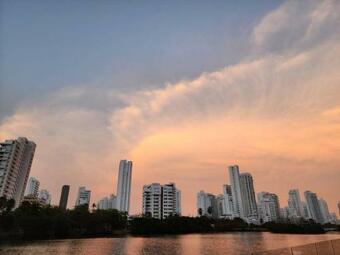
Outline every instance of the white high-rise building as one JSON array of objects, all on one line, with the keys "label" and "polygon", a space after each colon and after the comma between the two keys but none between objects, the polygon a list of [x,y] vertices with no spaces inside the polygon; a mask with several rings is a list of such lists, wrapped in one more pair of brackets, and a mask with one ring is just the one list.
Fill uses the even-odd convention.
[{"label": "white high-rise building", "polygon": [[229,173],[229,178],[231,186],[232,197],[233,203],[233,217],[244,217],[243,203],[242,200],[241,191],[240,178],[239,167],[236,165],[232,166],[228,166]]},{"label": "white high-rise building", "polygon": [[121,159],[119,166],[119,172],[117,190],[117,200],[116,204],[117,210],[122,211],[120,212],[125,212],[129,213],[130,197],[131,187],[132,167],[132,161],[122,160]]},{"label": "white high-rise building", "polygon": [[0,143],[0,197],[4,196],[9,199],[15,199],[15,207],[19,206],[23,198],[27,183],[36,147],[35,143],[23,137],[19,137],[18,139],[14,140],[7,140],[4,142]]},{"label": "white high-rise building", "polygon": [[116,196],[112,194],[108,197],[105,197],[98,202],[97,205],[97,209],[103,210],[116,209]]},{"label": "white high-rise building", "polygon": [[310,213],[309,212],[308,207],[306,202],[302,201],[301,203],[303,211],[302,212],[302,217],[305,219],[311,219]]},{"label": "white high-rise building", "polygon": [[76,206],[84,205],[88,205],[89,207],[90,203],[91,192],[90,190],[86,190],[86,187],[82,186],[83,187],[79,187],[78,192],[77,199],[75,205]]},{"label": "white high-rise building", "polygon": [[177,215],[181,215],[181,191],[177,189],[176,190],[176,213]]},{"label": "white high-rise building", "polygon": [[329,211],[327,202],[323,199],[321,199],[323,198],[319,199],[319,205],[323,221],[321,222],[324,223],[329,223],[331,221],[330,218],[330,213]]},{"label": "white high-rise building", "polygon": [[259,206],[258,204],[259,212],[259,216],[263,223],[276,221],[279,220],[280,216],[280,207],[278,197],[277,195],[272,193],[266,192],[262,192],[258,193],[258,200]]},{"label": "white high-rise building", "polygon": [[50,205],[51,201],[51,196],[49,191],[45,189],[43,189],[39,191],[38,198],[39,202],[44,205]]},{"label": "white high-rise building", "polygon": [[240,176],[241,196],[243,205],[244,217],[247,221],[251,221],[255,222],[258,218],[257,206],[256,201],[252,175],[249,173],[242,173]]},{"label": "white high-rise building", "polygon": [[300,196],[299,190],[297,189],[291,189],[288,194],[289,196],[288,200],[288,204],[289,210],[291,214],[290,216],[293,217],[303,217],[304,215],[302,203]]},{"label": "white high-rise building", "polygon": [[38,198],[38,195],[40,183],[36,178],[32,177],[30,177],[28,183],[26,192],[26,196],[29,196],[34,198]]},{"label": "white high-rise building", "polygon": [[197,193],[197,212],[199,216],[205,216],[210,217],[217,218],[219,214],[218,209],[218,204],[216,198],[213,194],[207,193],[203,192],[205,191],[199,191],[201,192]]},{"label": "white high-rise building", "polygon": [[257,207],[253,182],[253,179],[250,173],[246,173],[240,174],[238,165],[229,166],[229,176],[231,187],[232,198],[233,204],[233,218],[239,217],[250,223],[250,222],[257,223],[258,217]]},{"label": "white high-rise building", "polygon": [[172,215],[181,215],[181,195],[180,191],[176,187],[174,183],[162,185],[158,183],[154,183],[149,185],[144,185],[143,190],[143,215],[150,217],[161,219],[164,219]]},{"label": "white high-rise building", "polygon": [[223,195],[224,199],[223,204],[223,217],[226,218],[232,219],[233,217],[233,203],[231,187],[230,185],[223,185]]},{"label": "white high-rise building", "polygon": [[143,190],[143,215],[150,217],[161,219],[162,217],[162,186],[158,183],[154,183],[149,185],[144,185]]},{"label": "white high-rise building", "polygon": [[310,191],[307,191],[304,193],[308,209],[310,215],[313,220],[318,223],[322,223],[323,221],[322,215],[318,199],[316,193],[314,193]]}]

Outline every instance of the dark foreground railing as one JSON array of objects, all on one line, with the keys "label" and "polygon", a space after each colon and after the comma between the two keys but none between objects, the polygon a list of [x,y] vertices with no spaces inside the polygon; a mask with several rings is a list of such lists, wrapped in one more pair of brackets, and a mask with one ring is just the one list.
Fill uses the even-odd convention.
[{"label": "dark foreground railing", "polygon": [[274,250],[257,252],[252,252],[251,255],[340,255],[340,238],[335,240],[323,241],[315,243],[293,247]]}]

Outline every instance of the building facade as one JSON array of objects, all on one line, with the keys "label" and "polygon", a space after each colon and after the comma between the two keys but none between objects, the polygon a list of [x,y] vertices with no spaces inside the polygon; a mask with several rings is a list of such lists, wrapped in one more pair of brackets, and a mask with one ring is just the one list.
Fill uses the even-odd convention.
[{"label": "building facade", "polygon": [[119,166],[119,172],[117,190],[117,200],[116,204],[117,210],[129,213],[130,197],[131,188],[132,168],[132,161],[122,160],[121,159]]},{"label": "building facade", "polygon": [[320,207],[318,198],[316,194],[310,191],[306,191],[304,194],[308,209],[308,211],[311,217],[314,221],[318,223],[322,223],[323,221],[322,215]]},{"label": "building facade", "polygon": [[258,193],[258,200],[259,216],[262,222],[262,223],[279,221],[280,217],[280,208],[278,196],[275,194],[267,192],[262,192]]},{"label": "building facade", "polygon": [[62,187],[60,199],[59,204],[59,208],[63,210],[66,210],[67,206],[68,199],[70,188],[70,186],[68,185],[63,185]]},{"label": "building facade", "polygon": [[224,185],[223,186],[223,199],[224,197],[223,206],[223,213],[222,217],[225,218],[232,219],[233,217],[233,201],[232,196],[231,185],[226,185],[228,184]]},{"label": "building facade", "polygon": [[[199,216],[203,216],[215,218],[218,218],[219,214],[222,213],[223,208],[223,204],[221,205],[222,207],[220,211],[219,210],[217,198],[213,194],[209,193],[205,193],[203,190],[198,193],[197,194],[197,212]],[[222,202],[221,200],[220,203]]]},{"label": "building facade", "polygon": [[319,205],[322,217],[322,223],[329,223],[331,221],[330,217],[330,213],[329,211],[327,202],[323,199],[321,199],[323,198],[319,199]]},{"label": "building facade", "polygon": [[164,184],[166,185],[161,185],[158,183],[154,183],[149,185],[144,185],[143,190],[143,215],[150,217],[161,219],[164,219],[170,216],[175,215],[181,215],[181,193],[176,187],[174,183]]},{"label": "building facade", "polygon": [[86,187],[82,186],[83,187],[79,187],[77,198],[75,205],[76,206],[86,205],[89,206],[90,204],[91,191],[90,190],[86,190]]},{"label": "building facade", "polygon": [[240,175],[240,179],[241,185],[240,183],[241,189],[241,194],[243,206],[243,211],[244,219],[245,219],[249,222],[256,222],[258,218],[257,206],[253,181],[252,175],[249,173],[243,173]]},{"label": "building facade", "polygon": [[38,198],[39,202],[44,205],[50,205],[51,203],[51,195],[49,191],[45,189],[43,189],[39,191]]},{"label": "building facade", "polygon": [[233,204],[233,217],[239,217],[243,218],[245,216],[243,208],[243,205],[241,193],[241,186],[239,169],[240,168],[236,165],[228,167],[230,184],[231,188]]},{"label": "building facade", "polygon": [[293,217],[303,217],[304,215],[303,207],[302,202],[300,197],[300,193],[298,189],[290,189],[288,193],[288,205],[290,212],[290,216]]},{"label": "building facade", "polygon": [[27,183],[36,147],[35,143],[23,137],[19,137],[18,139],[14,140],[7,140],[4,142],[0,143],[0,197],[3,196],[7,197],[9,199],[15,199],[15,207],[19,206],[23,198]]},{"label": "building facade", "polygon": [[111,195],[100,200],[97,204],[97,209],[103,210],[116,209],[116,196],[113,194],[111,194]]},{"label": "building facade", "polygon": [[29,196],[34,198],[38,198],[38,195],[40,183],[36,178],[32,177],[30,177],[28,183],[26,192],[26,196]]}]

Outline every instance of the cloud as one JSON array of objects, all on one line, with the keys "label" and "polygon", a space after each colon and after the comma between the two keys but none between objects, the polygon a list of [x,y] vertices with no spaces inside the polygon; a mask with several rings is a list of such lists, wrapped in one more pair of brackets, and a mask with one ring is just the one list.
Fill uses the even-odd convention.
[{"label": "cloud", "polygon": [[118,162],[120,158],[131,158],[134,162],[132,212],[141,212],[141,188],[144,183],[175,181],[182,190],[184,214],[195,213],[195,193],[203,188],[216,193],[221,191],[222,184],[227,182],[226,165],[238,163],[242,169],[253,173],[257,191],[266,190],[278,193],[285,204],[287,190],[296,185],[300,188],[314,190],[331,202],[330,207],[334,210],[339,190],[337,181],[340,177],[340,124],[338,111],[340,99],[340,76],[338,70],[340,65],[339,12],[339,3],[335,1],[314,1],[298,2],[288,1],[265,16],[254,29],[252,40],[257,54],[255,58],[212,72],[207,72],[192,80],[184,80],[175,84],[166,84],[161,89],[148,89],[127,93],[111,89],[104,89],[93,86],[77,86],[64,89],[39,102],[32,102],[19,108],[15,114],[3,121],[0,127],[0,139],[22,135],[28,137],[37,142],[38,146],[32,172],[54,195],[53,201],[57,202],[61,185],[68,182],[73,188],[70,204],[74,202],[77,186],[86,185],[94,191],[93,197],[94,201],[107,194],[115,191]]},{"label": "cloud", "polygon": [[339,25],[340,19],[338,14],[340,10],[340,7],[336,0],[319,1],[315,0],[307,0],[305,1],[286,1],[281,6],[264,17],[258,25],[254,29],[252,38],[255,46],[258,50],[266,52],[287,52],[291,51],[296,52],[300,50],[304,50],[308,48],[313,47],[325,41],[334,40],[338,40],[340,30]]}]

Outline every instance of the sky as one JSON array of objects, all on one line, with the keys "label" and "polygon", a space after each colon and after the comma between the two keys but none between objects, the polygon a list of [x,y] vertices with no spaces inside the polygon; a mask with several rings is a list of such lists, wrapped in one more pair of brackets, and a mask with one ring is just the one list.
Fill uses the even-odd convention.
[{"label": "sky", "polygon": [[211,3],[204,1],[167,2],[113,1],[0,1],[0,140],[24,136],[36,142],[37,148],[31,172],[52,195],[52,203],[58,204],[62,184],[71,184],[69,207],[74,205],[78,187],[84,185],[92,191],[91,202],[96,202],[103,197],[116,192],[119,159],[129,159],[133,161],[131,213],[141,213],[142,188],[144,184],[174,182],[182,192],[182,212],[186,215],[196,215],[196,193],[202,190],[216,194],[222,193],[222,185],[229,182],[227,167],[238,163],[242,172],[249,172],[253,175],[256,192],[266,191],[278,194],[282,208],[287,204],[288,189],[312,190],[328,201],[330,209],[335,212],[340,193],[340,2],[335,0],[317,1],[215,1]]}]

